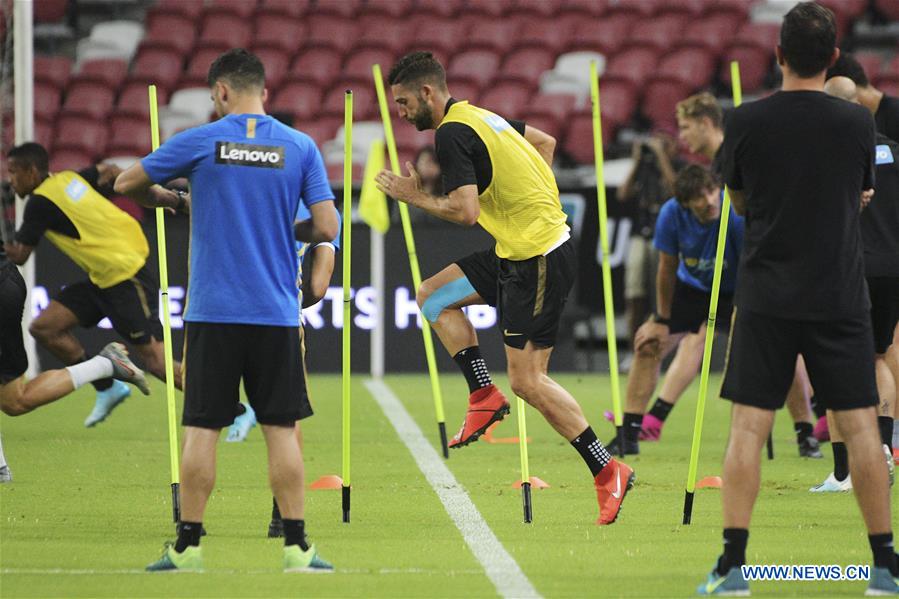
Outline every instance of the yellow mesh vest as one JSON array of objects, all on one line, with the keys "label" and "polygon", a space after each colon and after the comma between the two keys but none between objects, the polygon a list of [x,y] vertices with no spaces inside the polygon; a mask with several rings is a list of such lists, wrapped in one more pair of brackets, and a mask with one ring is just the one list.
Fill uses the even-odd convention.
[{"label": "yellow mesh vest", "polygon": [[148,243],[138,222],[113,204],[90,186],[81,176],[71,170],[50,175],[33,193],[47,198],[62,210],[71,221],[80,235],[80,240],[49,230],[45,233],[47,238],[89,275],[90,280],[100,288],[107,288],[132,278],[145,263],[149,252]]},{"label": "yellow mesh vest", "polygon": [[567,232],[566,217],[561,207],[558,189],[551,169],[533,146],[501,117],[463,101],[451,106],[441,124],[456,122],[470,126],[485,144],[491,161],[493,174],[490,184],[479,197],[480,207],[479,224],[496,239],[496,253],[498,257],[513,260],[525,260],[545,253]]}]

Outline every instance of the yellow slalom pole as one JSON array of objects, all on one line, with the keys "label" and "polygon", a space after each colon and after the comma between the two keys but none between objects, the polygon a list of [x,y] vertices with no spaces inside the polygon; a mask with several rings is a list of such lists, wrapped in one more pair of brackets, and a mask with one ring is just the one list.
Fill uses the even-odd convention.
[{"label": "yellow slalom pole", "polygon": [[[163,321],[166,389],[170,454],[171,481],[173,519],[176,524],[180,523],[179,466],[179,454],[175,398],[174,372],[172,348],[170,309],[169,301],[164,209],[158,206],[155,210],[157,234],[157,241]],[[159,138],[157,92],[155,84],[148,87],[149,96],[152,149],[155,151],[160,145]]]},{"label": "yellow slalom pole", "polygon": [[612,287],[607,217],[607,206],[603,164],[604,160],[602,138],[600,100],[597,67],[595,62],[590,63],[590,74],[596,178],[602,263],[602,273],[610,375],[614,420],[618,436],[619,453],[623,455],[624,448],[618,362],[614,304]]},{"label": "yellow slalom pole", "polygon": [[[696,478],[709,376],[710,363],[717,317],[718,297],[720,289],[731,202],[727,188],[726,187],[722,204],[718,235],[709,313],[708,317],[700,382],[700,386],[695,417],[688,476],[686,487],[682,522],[686,525],[691,523]],[[742,102],[742,97],[739,66],[737,60],[730,63],[734,106],[739,106]]]},{"label": "yellow slalom pole", "polygon": [[347,89],[345,96],[345,118],[343,202],[343,318],[342,343],[342,495],[343,523],[350,523],[350,511],[351,475],[350,470],[351,361],[350,357],[352,320],[351,311],[351,244],[352,222],[352,139],[353,117],[353,92]]},{"label": "yellow slalom pole", "polygon": [[522,398],[516,396],[518,419],[519,447],[520,451],[522,486],[522,497],[525,523],[532,523],[532,518],[531,483],[530,483],[526,420],[525,403]]},{"label": "yellow slalom pole", "polygon": [[[427,320],[422,316],[422,332],[436,415],[444,458],[448,459],[449,455],[442,396],[431,331]],[[401,173],[393,130],[379,63],[372,66],[374,81],[378,98],[392,172],[399,176]],[[402,202],[398,202],[403,231],[415,290],[417,291],[421,283],[421,278],[416,248],[407,205]]]}]

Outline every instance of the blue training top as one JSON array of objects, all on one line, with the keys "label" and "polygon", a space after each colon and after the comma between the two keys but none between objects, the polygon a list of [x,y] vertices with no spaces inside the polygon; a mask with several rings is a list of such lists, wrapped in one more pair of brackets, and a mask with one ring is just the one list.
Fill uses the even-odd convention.
[{"label": "blue training top", "polygon": [[334,198],[321,155],[311,138],[265,115],[242,114],[226,116],[217,121],[179,133],[142,160],[142,166],[152,182],[163,183],[178,177],[188,177],[191,187],[190,246],[188,300],[184,320],[191,322],[232,323],[295,327],[299,325],[297,276],[298,266],[293,224],[301,202],[308,206]]},{"label": "blue training top", "polygon": [[[656,224],[654,239],[654,246],[660,251],[679,257],[677,277],[680,281],[706,293],[711,293],[714,270],[714,266],[720,218],[706,224],[701,224],[689,209],[682,206],[672,197],[662,206]],[[744,218],[736,214],[731,206],[727,233],[720,291],[728,296],[734,293],[739,255],[743,244],[744,228]]]}]

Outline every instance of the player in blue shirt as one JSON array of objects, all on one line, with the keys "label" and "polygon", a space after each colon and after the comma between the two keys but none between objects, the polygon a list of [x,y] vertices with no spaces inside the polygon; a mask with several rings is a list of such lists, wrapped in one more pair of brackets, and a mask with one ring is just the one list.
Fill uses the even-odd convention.
[{"label": "player in blue shirt", "polygon": [[[333,199],[320,152],[307,136],[265,115],[263,104],[267,96],[263,66],[257,57],[239,48],[220,55],[209,68],[208,83],[219,120],[181,133],[117,177],[115,189],[155,206],[155,184],[186,176],[191,186],[191,217],[188,301],[185,316],[185,361],[190,363],[189,375],[184,377],[184,439],[180,486],[182,519],[176,544],[147,570],[202,570],[200,535],[205,506],[214,484],[216,445],[221,429],[233,422],[241,378],[266,440],[273,492],[284,515],[284,571],[332,570],[305,540],[303,513],[303,460],[293,429],[304,409],[305,383],[300,350],[296,241],[317,243],[335,238],[338,228]],[[301,200],[309,208],[311,219],[294,223]]]},{"label": "player in blue shirt", "polygon": [[[657,274],[657,311],[636,333],[634,342],[635,354],[628,381],[624,422],[625,454],[639,454],[638,438],[645,410],[658,381],[662,360],[677,346],[687,333],[699,333],[704,337],[710,301],[722,201],[721,187],[711,172],[699,165],[689,165],[680,172],[675,183],[675,196],[662,206],[656,225],[654,245],[659,251],[659,264]],[[730,211],[716,323],[724,333],[729,327],[739,254],[743,241],[744,219]],[[612,454],[618,451],[617,437],[607,446]]]}]

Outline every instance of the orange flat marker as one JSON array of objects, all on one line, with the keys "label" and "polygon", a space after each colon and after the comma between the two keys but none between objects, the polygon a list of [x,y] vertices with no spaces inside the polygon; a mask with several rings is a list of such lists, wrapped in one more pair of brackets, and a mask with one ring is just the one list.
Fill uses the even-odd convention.
[{"label": "orange flat marker", "polygon": [[[532,475],[529,479],[532,488],[543,489],[550,488],[550,485],[541,479]],[[512,485],[514,489],[515,488],[520,489],[522,485],[522,481],[520,480]]]},{"label": "orange flat marker", "polygon": [[720,476],[707,476],[696,483],[696,488],[721,488],[723,482]]},{"label": "orange flat marker", "polygon": [[[502,423],[499,420],[490,426],[481,438],[485,442],[491,444],[515,444],[519,443],[520,437],[494,437],[492,431]],[[526,442],[530,443],[532,439],[527,436]]]},{"label": "orange flat marker", "polygon": [[343,484],[342,478],[336,475],[326,475],[321,477],[312,483],[311,488],[314,490],[337,490],[342,488]]}]

